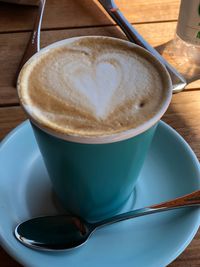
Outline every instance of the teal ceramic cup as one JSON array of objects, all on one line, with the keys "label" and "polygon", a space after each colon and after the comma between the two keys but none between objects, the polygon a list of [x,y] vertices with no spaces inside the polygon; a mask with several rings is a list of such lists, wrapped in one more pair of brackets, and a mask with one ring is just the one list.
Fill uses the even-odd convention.
[{"label": "teal ceramic cup", "polygon": [[[46,128],[33,118],[28,110],[22,105],[30,118],[33,130],[46,167],[54,189],[57,195],[67,212],[80,216],[89,221],[96,221],[113,215],[121,210],[133,192],[135,186],[146,155],[156,130],[156,126],[160,119],[167,109],[171,99],[172,91],[171,81],[165,68],[150,54],[138,46],[138,49],[148,57],[159,70],[163,82],[163,86],[167,89],[167,93],[160,109],[152,118],[136,128],[105,137],[98,137],[94,138],[86,137],[80,137],[59,134]],[[38,57],[46,50],[59,45],[69,40],[65,40],[56,43],[44,49],[33,57]]]},{"label": "teal ceramic cup", "polygon": [[136,183],[138,175],[144,162],[145,156],[153,137],[156,127],[155,125],[143,133],[126,140],[104,144],[85,144],[67,141],[53,136],[45,132],[33,124],[32,124],[35,136],[41,152],[51,180],[55,190],[60,199],[67,211],[85,218],[91,221],[99,220],[112,215],[119,211],[127,201]]}]

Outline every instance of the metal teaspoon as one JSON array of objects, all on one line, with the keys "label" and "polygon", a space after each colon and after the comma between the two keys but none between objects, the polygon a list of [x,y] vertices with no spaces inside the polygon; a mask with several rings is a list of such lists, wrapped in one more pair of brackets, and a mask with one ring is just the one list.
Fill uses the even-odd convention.
[{"label": "metal teaspoon", "polygon": [[[18,67],[16,75],[16,81],[21,70],[23,66],[28,60],[28,59],[40,50],[40,37],[41,27],[43,16],[44,11],[46,2],[46,0],[31,0],[33,1],[27,0],[20,1],[12,0],[8,0],[8,2],[14,2],[12,3],[18,2],[21,4],[26,5],[30,4],[38,6],[37,17],[36,15],[34,26],[29,40],[25,51],[21,61]],[[4,1],[6,0],[2,0]]]},{"label": "metal teaspoon", "polygon": [[54,251],[70,249],[78,247],[85,243],[94,231],[99,228],[108,225],[121,221],[141,216],[164,211],[186,207],[192,207],[200,205],[200,189],[190,194],[169,201],[143,208],[124,213],[95,223],[90,223],[81,218],[77,216],[72,215],[68,215],[48,216],[35,218],[24,222],[18,225],[15,229],[15,235],[18,240],[25,245],[32,248],[42,250],[50,250]]}]

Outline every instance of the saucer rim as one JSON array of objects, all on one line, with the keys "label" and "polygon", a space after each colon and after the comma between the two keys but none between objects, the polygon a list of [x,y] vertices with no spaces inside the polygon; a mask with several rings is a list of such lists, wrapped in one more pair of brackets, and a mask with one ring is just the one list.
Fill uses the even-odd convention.
[{"label": "saucer rim", "polygon": [[[176,142],[178,141],[177,140],[181,142],[183,146],[185,146],[186,149],[190,156],[190,158],[193,162],[194,166],[199,173],[200,173],[200,164],[197,157],[194,152],[190,146],[179,133],[170,126],[164,122],[160,120],[159,124],[172,133],[176,138]],[[164,266],[169,264],[177,258],[187,247],[189,245],[196,234],[199,228],[200,224],[200,212],[198,218],[195,223],[194,221],[195,226],[192,232],[188,235],[187,240],[181,244],[181,245],[178,250],[175,251],[171,256],[166,258],[166,263]],[[6,241],[0,234],[0,244],[7,252],[12,257],[21,264],[25,266],[32,267],[36,267],[31,262],[27,264],[27,260],[20,256],[20,254],[16,253],[15,246],[10,245],[10,240]],[[23,130],[26,125],[28,128],[29,120],[26,120],[20,124],[9,133],[7,135],[0,143],[0,153],[3,146],[7,145],[8,142],[12,141],[13,137],[14,139],[16,135],[21,133],[19,131]],[[197,179],[199,186],[200,184],[200,179],[198,176]],[[31,252],[30,250],[30,254],[32,254]]]}]

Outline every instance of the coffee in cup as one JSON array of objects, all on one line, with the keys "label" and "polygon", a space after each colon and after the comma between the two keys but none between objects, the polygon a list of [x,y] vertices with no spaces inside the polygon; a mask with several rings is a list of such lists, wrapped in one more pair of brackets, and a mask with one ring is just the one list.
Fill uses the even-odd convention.
[{"label": "coffee in cup", "polygon": [[23,68],[18,79],[18,91],[21,103],[31,120],[36,138],[55,189],[68,210],[90,220],[95,220],[111,215],[120,209],[132,192],[147,151],[152,139],[157,123],[166,110],[170,102],[172,92],[170,78],[164,67],[149,53],[143,49],[129,42],[107,37],[89,36],[73,38],[56,43],[42,50],[30,59]]}]

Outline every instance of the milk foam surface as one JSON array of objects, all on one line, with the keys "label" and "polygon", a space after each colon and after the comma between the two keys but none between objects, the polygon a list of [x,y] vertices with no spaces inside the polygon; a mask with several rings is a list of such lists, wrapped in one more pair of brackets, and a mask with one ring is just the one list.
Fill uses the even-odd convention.
[{"label": "milk foam surface", "polygon": [[42,125],[57,132],[69,135],[82,136],[95,136],[110,135],[137,127],[154,116],[160,108],[164,100],[166,94],[162,79],[162,75],[159,74],[159,68],[150,62],[148,58],[135,47],[125,42],[107,38],[89,37],[75,39],[45,51],[39,56],[34,57],[23,69],[20,75],[18,85],[19,96],[22,104],[33,119]]}]

